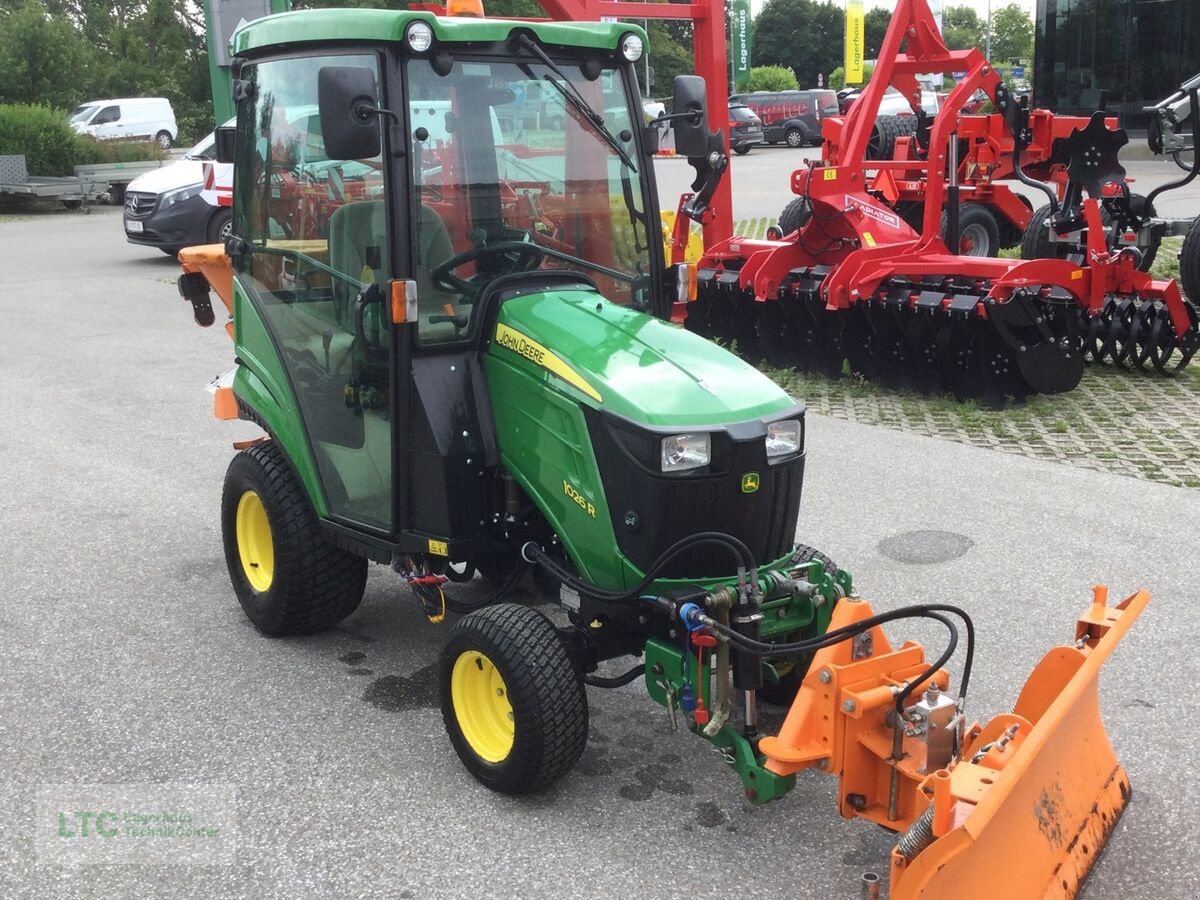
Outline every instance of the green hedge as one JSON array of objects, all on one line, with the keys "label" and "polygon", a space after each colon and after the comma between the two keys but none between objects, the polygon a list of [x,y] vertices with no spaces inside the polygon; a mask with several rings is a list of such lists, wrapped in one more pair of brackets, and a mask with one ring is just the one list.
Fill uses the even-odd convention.
[{"label": "green hedge", "polygon": [[67,123],[67,114],[63,111],[40,105],[0,104],[0,155],[25,155],[28,173],[48,176],[71,175],[75,165],[106,162],[117,162],[163,158],[164,154],[151,142],[100,142],[88,136],[76,134]]}]

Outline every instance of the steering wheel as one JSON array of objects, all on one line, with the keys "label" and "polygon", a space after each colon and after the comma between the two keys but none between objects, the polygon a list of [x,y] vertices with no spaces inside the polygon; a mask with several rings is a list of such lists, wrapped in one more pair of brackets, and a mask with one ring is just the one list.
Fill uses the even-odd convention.
[{"label": "steering wheel", "polygon": [[510,262],[512,272],[523,271],[533,268],[535,263],[539,263],[547,253],[541,246],[528,241],[509,240],[476,246],[450,257],[433,269],[430,276],[434,284],[442,290],[470,296],[476,292],[476,284],[454,274],[454,270],[469,262],[495,257]]}]

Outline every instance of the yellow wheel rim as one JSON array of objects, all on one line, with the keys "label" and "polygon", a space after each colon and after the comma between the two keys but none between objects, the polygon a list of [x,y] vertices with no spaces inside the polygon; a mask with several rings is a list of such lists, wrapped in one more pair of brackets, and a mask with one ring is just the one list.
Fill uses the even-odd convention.
[{"label": "yellow wheel rim", "polygon": [[272,584],[274,572],[274,553],[271,529],[263,503],[255,491],[247,491],[240,497],[236,513],[235,525],[238,551],[244,574],[251,587],[259,593],[266,592]]},{"label": "yellow wheel rim", "polygon": [[462,735],[474,753],[486,762],[499,763],[510,754],[514,741],[514,720],[506,685],[498,670],[488,657],[478,651],[468,650],[460,654],[454,664],[451,675],[451,697],[456,718]]}]

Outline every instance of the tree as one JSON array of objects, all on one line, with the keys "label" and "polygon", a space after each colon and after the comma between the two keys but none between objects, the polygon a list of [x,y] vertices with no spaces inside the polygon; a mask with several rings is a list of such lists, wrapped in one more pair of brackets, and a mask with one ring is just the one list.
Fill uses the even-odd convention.
[{"label": "tree", "polygon": [[[846,87],[845,80],[845,71],[844,67],[839,67],[831,71],[828,82],[828,87],[835,90],[840,90]],[[870,63],[865,63],[863,70],[863,79],[861,83],[852,87],[865,87],[870,81],[874,71],[874,65]]]},{"label": "tree", "polygon": [[964,50],[974,48],[983,48],[985,43],[986,24],[971,6],[949,6],[943,10],[943,39],[950,50]]},{"label": "tree", "polygon": [[27,0],[19,8],[0,16],[0,102],[37,103],[70,108],[79,102],[78,85],[83,80],[85,45],[69,21],[63,17],[48,15],[37,0]]},{"label": "tree", "polygon": [[845,20],[842,7],[831,2],[817,2],[813,0],[767,0],[755,20],[751,58],[764,65],[776,65],[792,68],[801,87],[816,87],[818,73],[827,74],[843,62]]},{"label": "tree", "polygon": [[1018,59],[1028,59],[1033,56],[1034,42],[1034,29],[1033,22],[1023,8],[1018,3],[1011,3],[993,12],[992,23],[991,57],[993,61],[1006,62]]},{"label": "tree", "polygon": [[750,68],[747,87],[747,91],[773,91],[794,90],[799,87],[795,74],[789,69],[779,66],[760,66]]},{"label": "tree", "polygon": [[891,21],[891,12],[884,8],[874,8],[867,11],[865,15],[865,44],[864,57],[869,60],[878,58],[887,31]]}]

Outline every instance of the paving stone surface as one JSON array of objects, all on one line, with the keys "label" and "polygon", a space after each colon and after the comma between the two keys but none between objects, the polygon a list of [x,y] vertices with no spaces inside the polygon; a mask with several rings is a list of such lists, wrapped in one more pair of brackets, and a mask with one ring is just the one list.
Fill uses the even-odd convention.
[{"label": "paving stone surface", "polygon": [[877,425],[1036,458],[1188,488],[1200,488],[1200,368],[1188,370],[1174,378],[1124,371],[1106,366],[1090,366],[1077,390],[1062,395],[1040,396],[1002,410],[991,410],[973,404],[893,390],[851,378],[831,380],[818,376],[776,370],[769,373],[794,396],[805,400],[812,412],[859,423]]}]

